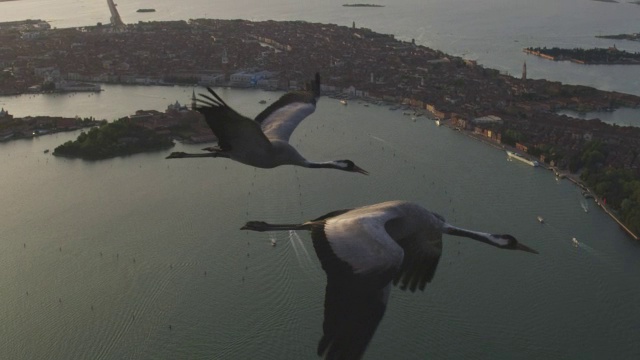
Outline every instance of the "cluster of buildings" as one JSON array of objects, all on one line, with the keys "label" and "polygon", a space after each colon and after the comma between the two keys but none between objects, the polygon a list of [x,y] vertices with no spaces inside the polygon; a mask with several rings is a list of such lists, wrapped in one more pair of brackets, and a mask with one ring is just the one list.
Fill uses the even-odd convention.
[{"label": "cluster of buildings", "polygon": [[21,138],[26,138],[63,131],[71,131],[86,127],[94,126],[100,123],[91,118],[87,119],[59,117],[60,116],[31,116],[23,118],[16,118],[7,110],[1,107],[0,112],[0,141],[6,141]]},{"label": "cluster of buildings", "polygon": [[135,114],[128,117],[128,120],[137,125],[153,131],[155,133],[188,142],[195,143],[199,143],[212,142],[217,140],[204,120],[201,114],[193,110],[195,106],[195,98],[190,107],[177,101],[173,104],[170,104],[164,112],[153,110],[138,110]]},{"label": "cluster of buildings", "polygon": [[587,111],[640,106],[640,97],[526,78],[526,67],[521,78],[509,76],[467,60],[418,45],[413,41],[399,41],[392,35],[376,33],[366,28],[310,23],[299,21],[292,22],[198,19],[188,21],[148,22],[115,27],[107,25],[54,30],[48,29],[0,28],[0,95],[26,92],[31,87],[52,78],[70,82],[152,84],[194,84],[219,86],[256,87],[285,90],[299,88],[318,71],[322,74],[323,91],[380,102],[402,104],[427,112],[454,127],[470,130],[497,143],[517,139],[517,147],[542,156],[541,161],[552,161],[560,167],[589,140],[598,139],[612,146],[611,165],[640,169],[640,160],[633,155],[640,152],[640,137],[636,128],[611,127],[596,121],[581,121],[556,114],[561,109]]}]

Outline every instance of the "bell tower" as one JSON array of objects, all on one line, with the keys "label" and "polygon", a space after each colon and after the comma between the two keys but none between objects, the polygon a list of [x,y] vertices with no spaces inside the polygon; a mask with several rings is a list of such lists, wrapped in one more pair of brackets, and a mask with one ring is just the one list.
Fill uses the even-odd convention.
[{"label": "bell tower", "polygon": [[225,81],[229,81],[230,77],[229,70],[229,60],[227,50],[228,49],[224,48],[222,54],[221,59],[222,67],[224,74],[224,79]]}]

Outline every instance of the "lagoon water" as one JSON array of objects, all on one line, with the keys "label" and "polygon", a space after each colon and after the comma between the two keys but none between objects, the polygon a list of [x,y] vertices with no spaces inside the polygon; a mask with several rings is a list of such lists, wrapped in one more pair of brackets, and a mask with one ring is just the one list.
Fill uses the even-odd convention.
[{"label": "lagoon water", "polygon": [[[322,98],[318,110],[295,131],[293,141],[303,154],[317,160],[350,158],[372,173],[368,176],[331,171],[284,167],[271,170],[254,169],[222,159],[164,160],[169,150],[95,162],[57,158],[43,152],[76,137],[78,133],[62,133],[0,144],[1,163],[0,222],[0,288],[2,292],[0,339],[0,357],[8,359],[247,359],[313,359],[322,324],[324,277],[306,233],[253,233],[237,230],[248,220],[290,222],[311,219],[332,210],[394,199],[413,199],[462,226],[512,234],[541,252],[539,256],[503,251],[453,237],[446,238],[444,254],[435,279],[425,293],[392,292],[389,308],[366,356],[370,359],[409,358],[539,359],[544,358],[630,358],[640,353],[637,337],[640,330],[639,243],[631,240],[590,201],[590,212],[584,213],[580,192],[567,181],[556,181],[550,172],[507,160],[505,153],[420,117],[414,122],[399,111],[351,102],[347,107],[332,99]],[[157,102],[188,101],[191,88],[105,86],[98,102],[112,105],[101,113],[115,117],[139,109],[141,94],[163,94]],[[280,93],[220,89],[221,96],[245,114],[254,115],[262,109],[259,99],[274,100]],[[24,107],[44,101],[26,96],[3,100],[17,112],[28,111]],[[70,110],[84,112],[92,96],[80,94],[65,99]],[[177,144],[175,150],[198,151],[201,146]],[[571,237],[579,239],[581,247],[572,247]],[[536,221],[537,214],[547,219],[543,226]],[[272,235],[277,239],[277,247],[269,245]]]},{"label": "lagoon water", "polygon": [[[397,111],[351,102],[347,107],[327,97],[320,99],[318,110],[298,127],[291,140],[310,160],[351,159],[371,173],[370,177],[333,171],[283,167],[270,170],[254,169],[222,159],[164,160],[171,150],[199,151],[202,146],[177,144],[174,149],[95,162],[57,158],[43,152],[78,136],[78,131],[0,144],[0,293],[0,359],[314,359],[322,324],[324,277],[306,233],[253,233],[237,230],[248,220],[300,222],[336,209],[395,199],[409,199],[423,204],[460,226],[513,234],[541,255],[502,251],[456,237],[445,237],[444,252],[435,279],[423,294],[392,291],[389,308],[367,352],[366,359],[499,359],[636,358],[640,353],[640,287],[640,243],[632,240],[590,200],[585,214],[579,190],[566,181],[556,181],[550,172],[507,160],[505,153],[420,117],[414,122]],[[633,32],[640,6],[572,0],[557,2],[456,1],[406,2],[380,9],[343,9],[340,2],[307,3],[275,1],[267,8],[252,1],[216,2],[194,0],[177,9],[174,2],[123,2],[118,6],[124,21],[201,17],[205,3],[212,8],[207,17],[322,21],[348,25],[353,20],[377,31],[393,33],[457,55],[474,54],[487,66],[515,73],[525,58],[532,75],[639,94],[637,67],[586,67],[538,60],[519,53],[511,35],[547,42],[596,42],[586,30],[601,27],[603,33]],[[32,95],[0,98],[0,105],[16,116],[38,115],[91,116],[111,120],[144,109],[163,110],[170,102],[189,102],[191,87],[132,87],[105,85],[102,94]],[[86,25],[109,20],[104,1],[18,1],[0,3],[0,21],[43,17],[59,27]],[[256,115],[263,107],[258,100],[274,101],[281,93],[249,90],[218,89],[225,101],[246,115]],[[388,21],[370,12],[385,10],[401,21]],[[156,7],[157,13],[141,15],[134,12],[139,7]],[[475,46],[496,46],[486,53]],[[546,219],[544,226],[536,222],[538,214]],[[572,247],[573,236],[580,240],[580,247]],[[516,18],[524,30],[514,31]],[[279,245],[269,245],[274,236]]]}]

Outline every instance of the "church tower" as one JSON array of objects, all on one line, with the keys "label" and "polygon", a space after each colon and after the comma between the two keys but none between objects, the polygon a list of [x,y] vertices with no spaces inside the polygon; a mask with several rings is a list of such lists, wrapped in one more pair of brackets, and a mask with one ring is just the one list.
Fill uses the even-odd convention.
[{"label": "church tower", "polygon": [[116,7],[117,5],[112,1],[114,0],[107,0],[108,5],[111,15],[110,22],[113,30],[116,31],[124,31],[126,28],[126,26],[120,17]]},{"label": "church tower", "polygon": [[224,79],[225,81],[229,81],[230,77],[229,70],[229,64],[228,66],[229,61],[228,57],[227,50],[226,48],[223,48],[223,50],[221,58],[222,68],[224,75]]}]

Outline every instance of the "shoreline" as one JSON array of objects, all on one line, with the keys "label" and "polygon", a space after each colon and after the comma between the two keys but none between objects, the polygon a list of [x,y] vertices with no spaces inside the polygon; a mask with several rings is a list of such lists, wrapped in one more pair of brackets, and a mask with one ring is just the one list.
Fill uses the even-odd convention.
[{"label": "shoreline", "polygon": [[[598,197],[592,190],[577,177],[575,175],[568,172],[558,172],[555,168],[543,163],[539,163],[539,167],[552,172],[557,178],[561,179],[565,178],[579,188],[591,196],[596,204],[601,209],[622,228],[622,230],[634,240],[640,240],[640,236],[632,232],[606,205],[602,198]],[[450,130],[457,131],[470,138],[483,143],[501,151],[506,152],[507,150],[522,153],[517,149],[503,144],[499,144],[489,140],[482,136],[478,136],[471,131],[453,128],[448,121],[443,121],[443,125]],[[522,154],[530,160],[536,160],[527,154]]]},{"label": "shoreline", "polygon": [[[472,61],[449,55],[411,42],[399,41],[392,35],[375,33],[369,29],[334,25],[297,22],[259,22],[210,19],[197,19],[188,21],[130,24],[130,34],[110,34],[124,43],[116,49],[108,48],[112,66],[105,67],[86,60],[104,53],[103,28],[84,28],[94,35],[89,36],[77,29],[60,33],[59,41],[48,45],[68,49],[69,66],[58,69],[61,77],[88,82],[141,85],[159,85],[180,83],[189,86],[229,86],[287,90],[300,88],[302,74],[316,72],[318,66],[303,59],[312,58],[337,64],[326,70],[325,92],[340,94],[347,99],[357,98],[380,104],[397,104],[396,108],[413,109],[414,113],[426,111],[441,119],[452,119],[460,130],[480,129],[484,135],[523,149],[538,147],[541,159],[562,169],[569,167],[571,154],[582,152],[591,140],[604,142],[611,155],[602,166],[618,166],[624,162],[629,151],[640,152],[639,128],[623,128],[594,121],[570,118],[555,112],[560,109],[582,111],[623,108],[640,108],[640,96],[599,90],[595,88],[526,78],[526,70],[521,78],[505,75],[494,69],[487,69]],[[198,40],[205,41],[210,35],[219,33],[229,36],[221,44],[235,48],[235,56],[246,61],[227,69],[189,70],[201,58],[229,55],[219,47],[194,47],[191,52],[175,49],[172,54],[157,52],[152,45],[169,33],[187,43]],[[355,74],[347,67],[338,64],[349,64],[352,53],[358,53],[359,69],[389,69],[382,79],[367,70],[360,70]],[[27,54],[33,57],[41,55],[43,47],[15,38]],[[640,204],[634,203],[632,207],[621,208],[623,216],[632,220],[630,226],[638,231],[640,224],[631,215]],[[12,83],[6,82],[5,88],[12,90],[36,80],[14,76]],[[304,46],[320,33],[326,34],[331,41],[312,47]],[[265,51],[261,43],[272,45],[260,64],[248,54]],[[166,73],[166,65],[182,59],[186,65],[179,71]],[[383,79],[404,79],[402,95]],[[612,206],[620,208],[619,199],[612,197]],[[14,61],[29,68],[21,56]],[[72,50],[81,39],[84,48]],[[490,118],[475,124],[477,116]],[[292,32],[299,33],[298,37],[290,38]],[[77,52],[82,53],[80,58],[71,56]],[[75,73],[76,69],[86,69],[83,73]],[[610,197],[608,191],[602,191],[603,196]],[[142,57],[146,65],[140,69]],[[516,139],[525,139],[517,146]],[[388,59],[400,61],[401,66]],[[128,64],[120,68],[119,63]]]}]

